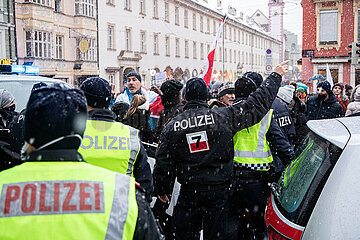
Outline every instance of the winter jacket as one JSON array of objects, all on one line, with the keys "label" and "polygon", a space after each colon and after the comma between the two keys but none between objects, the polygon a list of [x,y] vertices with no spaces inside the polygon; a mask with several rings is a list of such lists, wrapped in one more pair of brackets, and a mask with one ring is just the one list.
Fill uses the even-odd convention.
[{"label": "winter jacket", "polygon": [[149,120],[150,117],[149,106],[148,102],[146,102],[138,107],[138,108],[134,113],[133,115],[126,118],[122,120],[122,124],[123,123],[139,130],[140,132],[140,137],[143,142],[152,143],[153,143],[153,133],[150,127]]},{"label": "winter jacket", "polygon": [[347,107],[349,103],[349,98],[348,100],[347,96],[336,96],[337,101],[338,101],[341,106],[343,110],[343,114],[345,114],[347,109]]},{"label": "winter jacket", "polygon": [[349,116],[360,112],[360,85],[357,85],[353,91],[353,97],[354,101],[349,104],[346,112],[345,116]]},{"label": "winter jacket", "polygon": [[8,129],[9,127],[10,122],[12,121],[14,117],[18,115],[19,113],[12,110],[4,109],[0,109],[0,129]]},{"label": "winter jacket", "polygon": [[309,129],[306,124],[307,123],[306,110],[306,106],[304,102],[300,99],[294,95],[293,100],[293,105],[291,109],[291,114],[294,124],[296,135],[293,142],[295,149],[300,146],[303,139],[305,138],[309,131]]},{"label": "winter jacket", "polygon": [[183,112],[184,104],[181,102],[173,106],[165,106],[163,110],[160,115],[155,131],[154,137],[156,142],[158,142],[160,135],[163,129],[168,122],[174,117],[182,112]]},{"label": "winter jacket", "polygon": [[[137,187],[135,192],[136,196],[136,201],[138,209],[138,213],[136,225],[134,234],[133,239],[142,239],[140,240],[149,239],[161,239],[161,236],[154,218],[149,205],[146,201],[144,195],[143,191]],[[75,150],[69,149],[51,150],[47,150],[43,150],[30,152],[30,154],[26,156],[26,161],[30,164],[35,164],[40,161],[37,159],[42,159],[42,161],[53,162],[64,162],[64,164],[70,163],[79,162],[79,168],[84,161],[81,155]],[[110,171],[100,168],[99,174],[104,174]],[[64,172],[64,176],[66,176],[66,172]],[[116,236],[120,238],[122,236]]]},{"label": "winter jacket", "polygon": [[[141,86],[140,91],[138,94],[145,96],[149,103],[150,104],[154,103],[157,100],[158,94],[152,91],[150,91],[144,90],[146,89],[142,87]],[[124,92],[118,95],[115,102],[124,102],[129,104],[130,105],[132,98],[133,95],[131,94],[127,88],[126,88]]]},{"label": "winter jacket", "polygon": [[211,109],[221,107],[226,107],[226,105],[217,99],[212,99],[208,101],[209,107]]},{"label": "winter jacket", "polygon": [[282,78],[278,73],[272,73],[257,90],[248,97],[247,101],[227,107],[223,107],[214,109],[210,109],[205,101],[188,101],[184,107],[184,112],[173,118],[161,133],[159,145],[156,154],[156,164],[154,170],[154,176],[159,195],[161,196],[171,194],[171,183],[175,176],[182,186],[198,189],[208,190],[227,186],[232,177],[233,171],[233,164],[234,150],[233,137],[236,132],[253,125],[259,122],[265,115],[270,110],[271,104],[276,95]]},{"label": "winter jacket", "polygon": [[[149,200],[151,195],[153,191],[153,180],[149,163],[148,164],[147,154],[144,147],[142,143],[140,141],[140,150],[137,156],[136,160],[134,164],[134,168],[133,173],[134,173],[134,177],[136,180],[146,192]],[[88,114],[88,119],[93,120],[97,120],[110,122],[114,122],[114,124],[122,124],[114,121],[115,117],[116,118],[115,114],[109,110],[101,109],[95,109],[97,110],[90,111]]]},{"label": "winter jacket", "polygon": [[326,100],[319,99],[321,100],[319,100],[317,95],[315,96],[310,97],[307,102],[307,116],[308,120],[329,119],[333,118],[342,117],[343,115],[343,110],[340,104],[338,103],[336,98],[334,94],[330,94],[328,99]]},{"label": "winter jacket", "polygon": [[291,144],[292,144],[296,134],[293,119],[292,119],[288,105],[281,100],[277,98],[273,101],[271,108],[274,110],[274,116],[278,123],[285,136]]}]

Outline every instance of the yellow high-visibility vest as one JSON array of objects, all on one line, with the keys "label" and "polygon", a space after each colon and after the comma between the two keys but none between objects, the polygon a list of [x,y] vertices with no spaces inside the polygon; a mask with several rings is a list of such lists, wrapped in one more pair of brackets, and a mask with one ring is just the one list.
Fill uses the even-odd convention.
[{"label": "yellow high-visibility vest", "polygon": [[85,133],[81,145],[78,150],[83,157],[85,161],[91,164],[131,176],[133,176],[133,170],[136,159],[140,150],[140,144],[139,131],[129,126],[116,122],[110,122],[98,120],[87,120]]},{"label": "yellow high-visibility vest", "polygon": [[112,172],[105,169],[93,166],[84,162],[27,162],[13,168],[0,172],[0,239],[50,239],[54,240],[67,239],[133,239],[138,213],[135,192],[135,182],[134,178],[118,173]]},{"label": "yellow high-visibility vest", "polygon": [[273,160],[273,157],[270,148],[269,144],[266,138],[266,134],[270,126],[273,110],[270,110],[260,122],[250,127],[237,132],[233,137],[234,143],[234,161],[240,164],[242,166],[254,170],[268,171]]}]

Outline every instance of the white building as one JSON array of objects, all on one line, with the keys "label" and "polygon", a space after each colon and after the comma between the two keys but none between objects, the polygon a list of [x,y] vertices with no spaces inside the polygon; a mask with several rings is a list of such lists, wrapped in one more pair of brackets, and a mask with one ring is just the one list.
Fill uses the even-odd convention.
[{"label": "white building", "polygon": [[100,76],[106,78],[114,85],[116,90],[122,89],[125,74],[131,71],[137,71],[143,76],[143,85],[149,87],[153,84],[154,72],[167,72],[167,76],[176,78],[184,82],[188,79],[199,74],[200,70],[204,65],[207,54],[214,39],[224,14],[228,13],[228,18],[224,30],[224,44],[221,38],[216,51],[213,72],[213,76],[218,76],[218,80],[235,81],[237,76],[248,71],[255,71],[265,75],[265,65],[266,49],[272,49],[273,65],[279,63],[280,42],[273,38],[256,26],[251,27],[242,13],[230,5],[225,5],[221,1],[203,0],[194,1],[188,0],[125,0],[120,2],[112,0],[98,1],[99,37],[99,64]]}]

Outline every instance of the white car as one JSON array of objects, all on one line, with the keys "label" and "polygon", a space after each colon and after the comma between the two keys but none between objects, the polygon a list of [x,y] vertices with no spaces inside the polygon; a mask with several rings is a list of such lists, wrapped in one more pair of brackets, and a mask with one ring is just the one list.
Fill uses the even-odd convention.
[{"label": "white car", "polygon": [[267,205],[265,217],[269,235],[269,239],[283,240],[288,239],[359,239],[360,233],[358,218],[360,214],[359,202],[360,198],[360,116],[334,119],[309,121],[308,126],[311,131],[296,154],[297,158],[287,167],[278,183],[274,184],[272,194]]}]

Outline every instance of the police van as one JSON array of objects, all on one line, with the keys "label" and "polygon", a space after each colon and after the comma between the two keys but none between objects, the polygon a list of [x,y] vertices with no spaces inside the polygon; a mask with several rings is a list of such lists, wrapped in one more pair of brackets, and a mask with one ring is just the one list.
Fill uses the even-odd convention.
[{"label": "police van", "polygon": [[303,239],[359,239],[360,231],[358,219],[360,215],[359,201],[360,195],[360,179],[359,175],[360,169],[360,116],[344,118],[309,121],[307,124],[311,131],[296,152],[296,158],[287,166],[278,182],[272,184],[272,193],[267,205],[265,217],[270,240]]}]

